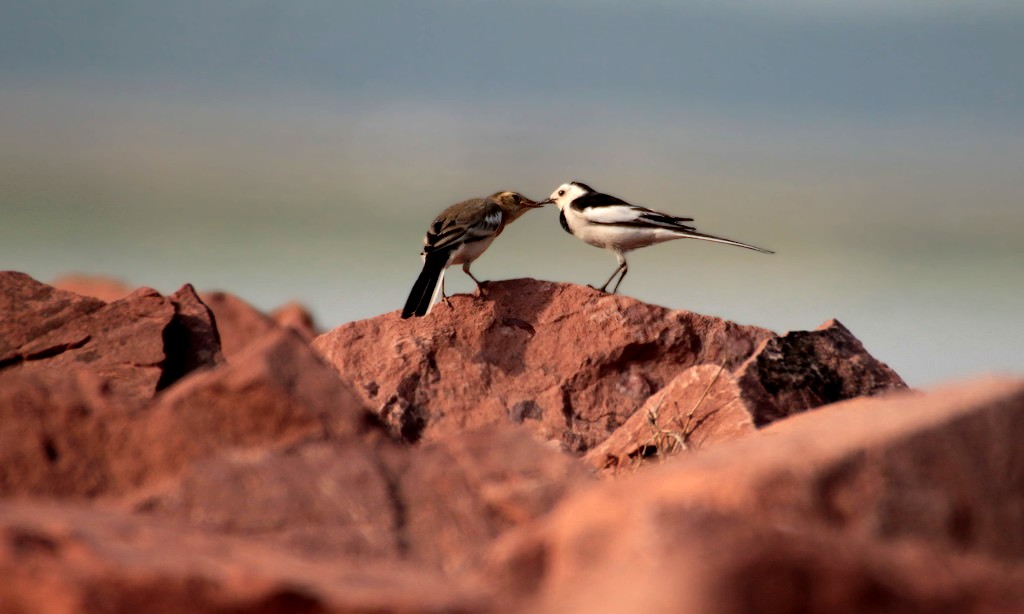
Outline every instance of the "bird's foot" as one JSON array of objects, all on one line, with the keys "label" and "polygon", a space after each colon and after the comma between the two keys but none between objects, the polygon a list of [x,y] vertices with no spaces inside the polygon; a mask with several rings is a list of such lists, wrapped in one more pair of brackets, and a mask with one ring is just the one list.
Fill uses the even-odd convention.
[{"label": "bird's foot", "polygon": [[447,308],[452,309],[453,305],[449,297],[447,296],[443,296],[441,300],[441,301]]},{"label": "bird's foot", "polygon": [[607,294],[606,285],[601,287],[598,287],[588,284],[587,283],[587,287],[593,290],[596,290],[604,294]]},{"label": "bird's foot", "polygon": [[486,296],[488,292],[486,286],[491,282],[487,281],[477,282],[476,288],[474,294],[475,296],[482,297]]}]

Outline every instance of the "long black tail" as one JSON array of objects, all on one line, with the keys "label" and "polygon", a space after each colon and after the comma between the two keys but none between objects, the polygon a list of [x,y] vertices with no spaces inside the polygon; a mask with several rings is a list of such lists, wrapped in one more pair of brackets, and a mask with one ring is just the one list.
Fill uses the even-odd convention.
[{"label": "long black tail", "polygon": [[441,250],[428,253],[425,258],[423,269],[413,286],[401,315],[404,320],[413,316],[421,317],[427,314],[430,309],[436,289],[440,282],[449,260],[451,250]]}]

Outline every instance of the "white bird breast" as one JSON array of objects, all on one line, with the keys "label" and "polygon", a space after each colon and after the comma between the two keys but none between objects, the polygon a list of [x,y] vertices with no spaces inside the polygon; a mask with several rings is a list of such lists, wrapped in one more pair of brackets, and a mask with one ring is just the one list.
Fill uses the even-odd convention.
[{"label": "white bird breast", "polygon": [[455,265],[473,261],[481,255],[489,246],[493,241],[496,235],[492,235],[484,239],[468,243],[464,243],[454,250],[448,265]]}]

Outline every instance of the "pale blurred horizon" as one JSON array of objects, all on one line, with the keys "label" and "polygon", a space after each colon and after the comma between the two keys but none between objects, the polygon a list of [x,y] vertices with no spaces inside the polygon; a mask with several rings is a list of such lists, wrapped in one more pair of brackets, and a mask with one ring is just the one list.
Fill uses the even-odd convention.
[{"label": "pale blurred horizon", "polygon": [[[418,271],[420,241],[430,219],[451,202],[510,188],[540,199],[564,181],[578,180],[641,204],[696,218],[699,229],[774,249],[774,256],[683,240],[635,252],[621,292],[652,303],[702,312],[778,330],[809,329],[835,317],[914,386],[991,371],[1024,374],[1024,274],[1024,6],[1010,2],[933,2],[851,3],[643,2],[628,9],[609,3],[527,3],[514,7],[482,0],[446,0],[435,3],[199,3],[44,2],[9,7],[0,30],[0,264],[46,281],[69,272],[108,275],[169,292],[188,281],[201,289],[225,289],[267,310],[293,299],[309,305],[325,327],[398,309]],[[563,234],[551,207],[518,220],[473,268],[482,279],[532,278],[601,283],[616,265],[612,256]],[[456,269],[448,275],[450,291],[469,291],[472,284]]]}]

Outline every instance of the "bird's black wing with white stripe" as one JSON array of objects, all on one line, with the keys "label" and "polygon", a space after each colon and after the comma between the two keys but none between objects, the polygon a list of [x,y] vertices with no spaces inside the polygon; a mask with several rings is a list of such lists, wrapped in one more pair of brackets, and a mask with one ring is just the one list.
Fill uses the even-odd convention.
[{"label": "bird's black wing with white stripe", "polygon": [[602,224],[633,228],[659,228],[689,232],[695,231],[695,228],[684,223],[693,221],[692,218],[686,218],[673,216],[643,207],[630,204],[615,197],[598,193],[584,195],[572,202],[571,207],[580,212],[587,221],[594,224]]},{"label": "bird's black wing with white stripe", "polygon": [[[768,250],[748,244],[699,232],[692,226],[684,222],[693,222],[692,218],[677,217],[643,207],[632,205],[614,197],[598,194],[590,194],[574,201],[571,206],[579,212],[590,224],[611,226],[623,228],[647,230],[666,230],[674,233],[681,238],[691,238],[732,245],[766,253],[775,253]],[[582,208],[575,205],[581,200],[589,200]]]}]

